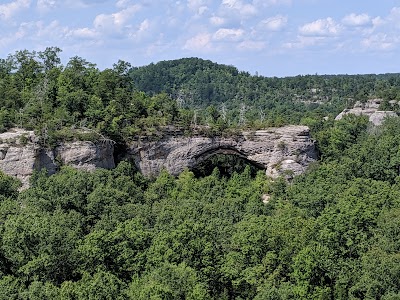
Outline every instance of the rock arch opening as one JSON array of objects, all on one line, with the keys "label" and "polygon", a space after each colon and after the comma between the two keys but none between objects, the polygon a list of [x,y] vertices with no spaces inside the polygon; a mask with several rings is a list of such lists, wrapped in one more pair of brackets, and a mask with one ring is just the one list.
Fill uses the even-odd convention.
[{"label": "rock arch opening", "polygon": [[266,169],[262,165],[258,164],[247,159],[245,155],[241,153],[237,150],[228,148],[219,148],[204,153],[200,155],[196,159],[196,164],[191,169],[197,178],[211,175],[214,169],[218,168],[220,174],[224,177],[230,177],[234,172],[238,173],[242,173],[248,165],[250,169],[251,174],[254,178],[258,171]]}]

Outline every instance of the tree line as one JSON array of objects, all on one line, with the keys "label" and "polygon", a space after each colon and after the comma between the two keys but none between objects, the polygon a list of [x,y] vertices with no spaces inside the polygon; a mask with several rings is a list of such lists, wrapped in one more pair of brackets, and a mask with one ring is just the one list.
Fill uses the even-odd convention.
[{"label": "tree line", "polygon": [[134,67],[126,61],[118,61],[110,68],[99,70],[95,64],[77,56],[70,58],[65,66],[61,64],[60,54],[62,50],[57,47],[49,47],[42,51],[17,51],[0,60],[0,130],[4,131],[12,127],[21,127],[35,130],[45,144],[51,144],[63,139],[70,139],[79,135],[77,129],[92,133],[93,137],[104,136],[123,143],[137,136],[161,136],[165,126],[172,125],[189,134],[196,128],[208,129],[208,134],[219,134],[237,129],[252,129],[289,124],[310,124],[325,117],[333,117],[343,109],[358,100],[364,101],[372,97],[380,97],[386,101],[400,99],[399,74],[370,75],[344,75],[328,76],[312,75],[281,78],[271,78],[251,75],[236,68],[197,58],[190,58],[161,62],[142,67]]}]

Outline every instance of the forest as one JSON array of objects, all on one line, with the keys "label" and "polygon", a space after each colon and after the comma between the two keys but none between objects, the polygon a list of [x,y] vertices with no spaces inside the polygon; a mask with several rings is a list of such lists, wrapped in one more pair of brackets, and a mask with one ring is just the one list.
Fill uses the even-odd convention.
[{"label": "forest", "polygon": [[[358,101],[379,97],[385,106],[389,100],[400,100],[400,74],[366,75],[311,75],[286,78],[268,78],[239,71],[235,68],[196,58],[162,62],[142,67],[134,67],[120,60],[110,69],[100,70],[82,58],[74,57],[63,67],[59,58],[60,48],[53,47],[41,52],[19,51],[0,60],[0,122],[2,132],[15,126],[34,129],[45,146],[66,139],[89,138],[75,135],[78,129],[90,129],[94,139],[103,136],[120,143],[127,143],[139,135],[153,136],[162,133],[163,126],[176,126],[190,132],[194,126],[203,126],[212,134],[225,134],[231,130],[291,124],[309,124],[320,153],[320,160],[311,166],[307,172],[289,182],[284,178],[273,179],[231,158],[215,160],[207,164],[208,174],[187,169],[176,178],[163,171],[157,178],[145,178],[130,161],[121,161],[114,170],[79,171],[64,165],[57,174],[49,176],[45,169],[35,173],[27,190],[19,191],[20,181],[0,173],[0,299],[258,299],[374,299],[391,300],[400,299],[400,118],[388,118],[382,126],[373,127],[366,117],[347,116],[336,122],[333,116]],[[261,201],[266,194],[269,201]]]}]

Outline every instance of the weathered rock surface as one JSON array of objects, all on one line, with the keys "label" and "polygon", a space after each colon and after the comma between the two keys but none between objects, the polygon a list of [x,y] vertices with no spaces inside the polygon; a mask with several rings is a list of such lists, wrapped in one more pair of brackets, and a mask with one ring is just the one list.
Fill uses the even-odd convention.
[{"label": "weathered rock surface", "polygon": [[340,120],[346,115],[351,114],[359,116],[362,115],[368,116],[370,122],[376,126],[382,125],[383,122],[386,117],[397,117],[397,114],[393,111],[379,111],[379,106],[382,100],[380,99],[373,99],[369,100],[364,104],[357,102],[352,109],[346,109],[341,112],[338,116],[336,116],[335,120]]},{"label": "weathered rock surface", "polygon": [[36,138],[33,132],[20,129],[13,129],[8,132],[0,134],[0,170],[9,175],[16,177],[21,180],[24,188],[28,187],[29,179],[34,170],[38,170],[46,168],[50,174],[54,174],[60,165],[70,165],[79,169],[90,170],[97,168],[105,168],[110,169],[115,167],[113,155],[113,144],[97,144],[87,141],[83,141],[62,143],[53,149],[45,149],[40,147],[36,142]]},{"label": "weathered rock surface", "polygon": [[290,176],[301,174],[309,164],[317,159],[317,155],[314,143],[310,138],[308,126],[287,126],[279,128],[272,128],[250,132],[245,132],[233,137],[208,137],[196,136],[192,137],[176,136],[168,136],[158,141],[138,141],[131,144],[128,150],[127,156],[133,158],[138,169],[146,176],[156,176],[163,168],[175,176],[187,168],[191,169],[211,156],[218,153],[227,154],[234,154],[266,170],[267,175],[274,177],[283,174]]},{"label": "weathered rock surface", "polygon": [[97,168],[101,168],[110,169],[115,168],[115,164],[113,154],[114,152],[113,145],[108,143],[100,143],[96,144],[92,142],[86,141],[75,141],[77,142],[64,143],[60,145],[55,148],[55,156],[60,159],[63,164],[70,165],[76,168],[88,171],[92,171]]},{"label": "weathered rock surface", "polygon": [[[236,155],[266,170],[267,174],[273,177],[283,174],[288,177],[300,174],[304,171],[310,163],[317,159],[317,155],[314,143],[310,138],[308,126],[287,126],[280,128],[272,128],[250,132],[243,132],[238,135],[230,137],[210,137],[198,136],[186,137],[178,133],[167,135],[159,141],[151,141],[139,140],[129,145],[127,152],[122,155],[124,159],[132,159],[140,171],[147,176],[156,176],[164,168],[173,175],[177,175],[186,168],[190,169],[211,156],[218,153]],[[64,142],[51,149],[47,149],[40,147],[33,132],[19,129],[14,129],[0,135],[0,170],[21,180],[25,189],[28,185],[29,178],[35,170],[46,168],[50,174],[55,173],[61,165],[69,165],[76,168],[89,171],[99,168],[111,169],[115,167],[114,156],[114,145],[109,143],[95,143],[87,141]]]}]

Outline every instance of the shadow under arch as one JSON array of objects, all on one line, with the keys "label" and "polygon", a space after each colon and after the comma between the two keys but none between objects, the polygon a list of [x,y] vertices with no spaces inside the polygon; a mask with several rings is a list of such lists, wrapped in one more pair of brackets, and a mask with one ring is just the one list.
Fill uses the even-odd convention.
[{"label": "shadow under arch", "polygon": [[251,176],[255,176],[257,172],[261,170],[265,170],[264,166],[256,162],[249,160],[246,155],[239,150],[232,147],[216,147],[200,154],[195,157],[196,161],[195,165],[189,169],[198,177],[196,178],[208,176],[213,172],[214,168],[218,167],[221,176],[230,177],[234,172],[239,173],[243,172],[247,165],[250,167]]}]

